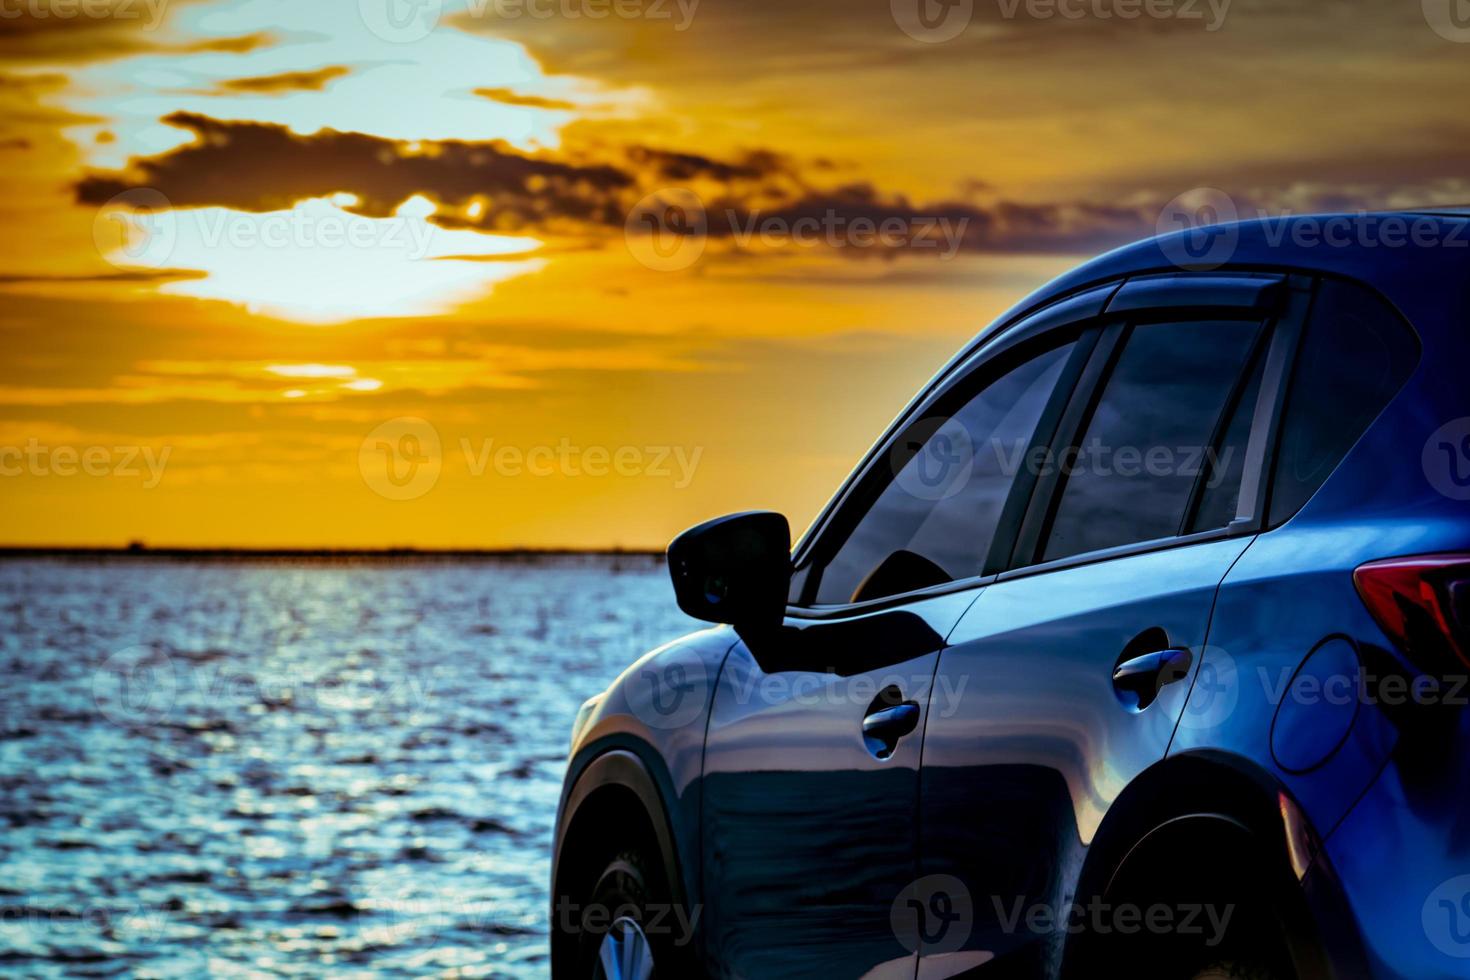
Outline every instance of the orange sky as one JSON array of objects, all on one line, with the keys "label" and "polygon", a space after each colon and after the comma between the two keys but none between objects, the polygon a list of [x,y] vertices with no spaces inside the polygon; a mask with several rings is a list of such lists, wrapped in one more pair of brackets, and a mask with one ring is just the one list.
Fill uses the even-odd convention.
[{"label": "orange sky", "polygon": [[988,320],[1026,292],[1098,250],[1151,232],[1166,201],[1199,187],[1223,188],[1241,214],[1467,202],[1463,82],[1470,78],[1470,31],[1449,15],[1453,4],[1155,0],[1152,16],[1124,0],[371,0],[0,0],[0,494],[0,543],[303,546],[661,546],[681,527],[727,510],[774,507],[803,527],[910,393]]}]

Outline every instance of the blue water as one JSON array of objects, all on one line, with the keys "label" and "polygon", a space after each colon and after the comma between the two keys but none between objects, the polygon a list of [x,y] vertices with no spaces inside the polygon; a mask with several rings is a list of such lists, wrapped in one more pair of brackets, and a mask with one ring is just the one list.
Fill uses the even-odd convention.
[{"label": "blue water", "polygon": [[314,563],[167,562],[139,559],[0,561],[0,972],[7,976],[184,976],[219,975],[540,977],[547,974],[546,917],[550,840],[571,721],[579,702],[599,690],[639,653],[694,627],[674,606],[664,567],[648,559],[571,558],[516,562]]}]

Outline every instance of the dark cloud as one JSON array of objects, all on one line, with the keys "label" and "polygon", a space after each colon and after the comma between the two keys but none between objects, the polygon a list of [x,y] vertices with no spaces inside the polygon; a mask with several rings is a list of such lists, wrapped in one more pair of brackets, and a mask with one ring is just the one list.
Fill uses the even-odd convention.
[{"label": "dark cloud", "polygon": [[[160,192],[176,207],[224,206],[247,211],[278,210],[300,200],[346,190],[360,198],[354,211],[385,217],[418,194],[447,206],[435,217],[442,225],[487,230],[529,230],[599,239],[620,233],[629,221],[665,207],[663,190],[697,186],[703,206],[703,232],[715,240],[771,242],[766,230],[817,228],[819,241],[904,225],[901,236],[884,236],[878,250],[933,249],[936,236],[968,251],[1087,249],[1144,233],[1157,212],[1092,204],[1028,204],[958,200],[923,203],[859,182],[824,188],[814,185],[795,161],[771,151],[750,151],[735,161],[642,146],[606,150],[602,160],[575,154],[523,153],[500,141],[477,143],[453,141],[411,144],[363,134],[324,131],[303,137],[275,124],[224,121],[178,112],[164,121],[190,130],[199,138],[161,156],[134,162],[128,173],[90,174],[76,188],[81,203],[98,205],[131,188],[148,187]],[[465,207],[471,200],[484,205],[472,218]]]},{"label": "dark cloud", "polygon": [[697,154],[664,150],[641,146],[629,147],[627,154],[634,164],[652,170],[662,179],[677,182],[687,182],[704,178],[725,182],[744,180],[757,180],[780,174],[795,175],[794,167],[789,161],[777,154],[767,151],[748,152],[742,160],[732,163],[717,160]]},{"label": "dark cloud", "polygon": [[783,207],[752,209],[735,199],[718,199],[705,206],[709,237],[760,241],[767,234],[772,242],[829,242],[857,258],[903,252],[944,252],[955,249],[970,252],[1093,252],[1150,234],[1157,210],[1144,207],[1122,208],[1083,202],[1030,204],[1002,201],[984,204],[966,201],[913,202],[903,195],[885,194],[868,185],[860,184],[807,195]]},{"label": "dark cloud", "polygon": [[249,34],[193,41],[161,49],[181,53],[222,53],[243,54],[275,44],[278,40],[276,36],[268,32],[257,32]]},{"label": "dark cloud", "polygon": [[572,111],[578,108],[576,104],[566,100],[518,93],[509,88],[499,87],[486,87],[473,89],[474,95],[507,105],[561,111]]},{"label": "dark cloud", "polygon": [[200,52],[245,53],[272,43],[274,37],[263,32],[240,36],[191,40],[169,39],[165,23],[176,7],[201,0],[90,0],[84,5],[13,3],[0,7],[0,57],[11,63],[84,63],[125,57],[146,53],[193,53]]},{"label": "dark cloud", "polygon": [[344,66],[329,66],[314,70],[286,72],[268,75],[237,78],[219,82],[218,87],[222,92],[235,93],[263,93],[270,94],[300,91],[322,91],[328,83],[350,73],[350,69]]},{"label": "dark cloud", "polygon": [[455,207],[481,197],[491,202],[475,224],[489,228],[554,227],[564,222],[605,225],[622,221],[621,192],[634,184],[630,174],[604,163],[556,159],[548,154],[524,155],[501,141],[477,142],[443,141],[416,145],[363,134],[325,130],[305,137],[273,124],[221,121],[190,113],[174,113],[163,121],[193,131],[199,140],[156,158],[136,161],[130,174],[90,175],[77,186],[80,202],[98,204],[131,187],[150,187],[160,191],[177,207],[218,205],[258,212],[285,208],[302,199],[348,190],[361,198],[356,210],[371,216],[387,216],[411,196],[422,194]]},{"label": "dark cloud", "polygon": [[14,93],[28,96],[62,89],[70,80],[65,74],[54,72],[42,72],[12,73],[0,73],[0,94],[9,94]]},{"label": "dark cloud", "polygon": [[153,283],[205,278],[206,274],[195,270],[159,270],[120,271],[108,273],[82,274],[10,274],[0,273],[0,286],[21,285],[110,283]]},{"label": "dark cloud", "polygon": [[[829,170],[765,150],[749,151],[732,160],[644,146],[525,153],[501,141],[402,142],[365,134],[327,130],[302,136],[276,124],[219,120],[192,113],[175,113],[163,121],[190,130],[198,138],[160,156],[134,161],[127,172],[89,174],[76,187],[80,203],[97,205],[133,188],[153,188],[177,207],[222,206],[254,212],[284,209],[301,200],[346,191],[358,196],[353,211],[380,218],[391,214],[407,200],[420,194],[442,205],[434,220],[445,226],[494,231],[528,231],[583,239],[587,248],[636,226],[661,227],[671,209],[687,203],[686,189],[697,194],[702,214],[679,213],[671,228],[693,220],[709,239],[746,245],[831,244],[854,256],[936,251],[1085,253],[1151,234],[1167,201],[1189,187],[1135,189],[1119,201],[1007,201],[972,181],[955,198],[921,202],[863,181],[823,185]],[[1388,204],[1389,187],[1325,185],[1271,190],[1246,187],[1231,190],[1241,215]],[[1435,201],[1456,195],[1458,185],[1433,194]],[[870,247],[844,248],[857,240]]]}]

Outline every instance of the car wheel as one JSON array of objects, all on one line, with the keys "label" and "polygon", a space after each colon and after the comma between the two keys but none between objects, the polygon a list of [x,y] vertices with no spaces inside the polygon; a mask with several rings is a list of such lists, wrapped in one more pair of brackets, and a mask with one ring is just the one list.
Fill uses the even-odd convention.
[{"label": "car wheel", "polygon": [[674,965],[681,956],[670,930],[668,890],[656,864],[638,849],[626,849],[615,854],[600,871],[587,898],[578,944],[576,977],[594,980],[656,980],[684,976]]}]

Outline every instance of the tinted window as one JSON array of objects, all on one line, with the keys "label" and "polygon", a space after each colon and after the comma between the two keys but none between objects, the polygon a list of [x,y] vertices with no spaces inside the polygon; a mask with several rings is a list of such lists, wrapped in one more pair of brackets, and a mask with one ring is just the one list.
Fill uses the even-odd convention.
[{"label": "tinted window", "polygon": [[1386,303],[1368,290],[1352,284],[1328,280],[1320,285],[1293,370],[1282,427],[1269,512],[1272,525],[1290,517],[1313,494],[1407,378],[1418,359],[1419,346],[1409,329]]},{"label": "tinted window", "polygon": [[1044,550],[1044,560],[1179,534],[1202,461],[1250,357],[1259,324],[1245,321],[1144,324],[1132,329],[1081,438],[1075,463],[1069,461],[1061,497]]},{"label": "tinted window", "polygon": [[1236,517],[1245,463],[1245,457],[1265,363],[1264,351],[1259,351],[1256,356],[1245,384],[1237,396],[1221,438],[1202,462],[1203,478],[1197,509],[1188,529],[1193,532],[1225,527]]},{"label": "tinted window", "polygon": [[1032,359],[1002,375],[948,417],[941,415],[916,422],[897,440],[887,456],[894,475],[821,573],[815,601],[822,604],[837,604],[894,594],[980,574],[993,537],[1005,498],[1072,346],[1068,344]]}]

